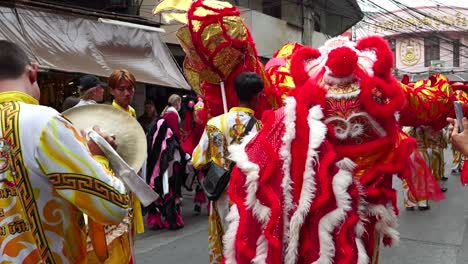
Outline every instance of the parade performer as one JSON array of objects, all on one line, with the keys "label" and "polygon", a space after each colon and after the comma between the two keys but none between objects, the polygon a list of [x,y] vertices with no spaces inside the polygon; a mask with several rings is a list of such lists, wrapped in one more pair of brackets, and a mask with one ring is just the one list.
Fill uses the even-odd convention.
[{"label": "parade performer", "polygon": [[238,106],[239,102],[234,89],[233,80],[240,73],[246,71],[255,72],[260,75],[265,84],[265,88],[261,95],[256,111],[256,117],[260,119],[263,111],[279,107],[282,103],[275,88],[270,85],[270,81],[258,56],[250,31],[245,25],[237,8],[229,3],[221,1],[187,0],[165,0],[160,2],[154,10],[154,14],[161,14],[166,21],[174,20],[185,25],[177,31],[177,37],[181,46],[186,54],[183,67],[184,73],[192,88],[202,99],[210,117],[216,116],[225,112],[223,106],[221,81],[224,85],[225,96],[227,105],[226,109]]},{"label": "parade performer", "polygon": [[138,117],[138,121],[144,130],[146,134],[150,128],[150,127],[156,119],[158,115],[156,110],[155,105],[153,100],[146,100],[144,106],[144,112],[142,115]]},{"label": "parade performer", "polygon": [[[428,134],[426,131],[429,127],[422,126],[418,127],[412,127],[407,130],[409,131],[403,131],[416,140],[418,153],[422,156],[427,165],[430,166],[430,160],[428,150],[429,143],[428,142]],[[430,208],[428,203],[428,199],[418,200],[410,193],[408,185],[405,179],[402,182],[403,187],[404,203],[406,210],[413,210],[418,207],[421,210],[427,210]]]},{"label": "parade performer", "polygon": [[[131,209],[123,222],[118,225],[112,225],[102,226],[90,224],[90,232],[91,242],[88,246],[89,254],[89,258],[88,263],[116,263],[129,264],[134,263],[134,258],[133,247],[136,234],[140,234],[144,232],[144,226],[142,212],[140,203],[134,194],[130,193],[130,199]],[[134,75],[127,70],[122,69],[113,71],[108,80],[109,91],[114,98],[112,106],[127,113],[133,117],[136,117],[136,111],[129,105],[133,99],[135,84],[136,81]]]},{"label": "parade performer", "polygon": [[[202,99],[208,118],[220,115],[240,105],[234,85],[234,80],[239,73],[248,71],[258,73],[264,84],[264,90],[259,94],[254,113],[257,119],[261,119],[263,112],[282,105],[282,101],[274,87],[270,86],[270,81],[258,56],[250,31],[245,25],[237,8],[229,3],[221,1],[185,0],[163,0],[155,8],[154,13],[160,13],[165,21],[174,20],[183,24],[176,34],[181,46],[186,54],[183,67],[184,73],[192,88]],[[227,197],[221,206],[217,204],[211,207],[209,225],[209,245],[211,263],[219,263],[222,255],[222,244],[221,239],[224,229],[221,222],[227,210]],[[201,168],[199,162],[194,153],[193,160],[194,167]],[[213,208],[222,207],[222,212],[213,212]]]},{"label": "parade performer", "polygon": [[[87,263],[86,230],[82,212],[86,213],[90,219],[100,224],[119,224],[127,214],[129,200],[123,183],[113,175],[108,166],[108,162],[97,145],[86,141],[70,122],[50,108],[38,105],[40,91],[37,85],[37,75],[38,65],[29,61],[25,52],[15,44],[0,39],[0,90],[1,138],[0,142],[2,167],[0,175],[0,190],[3,195],[0,201],[0,244],[2,249],[0,256],[1,262],[14,263]],[[104,135],[111,144],[114,140]]]},{"label": "parade performer", "polygon": [[[213,118],[208,121],[205,130],[199,143],[193,153],[193,165],[195,169],[201,169],[210,165],[210,163],[214,163],[226,169],[230,166],[230,161],[228,158],[228,146],[235,144],[239,144],[243,136],[248,123],[254,116],[254,109],[257,104],[263,88],[263,82],[258,74],[251,72],[243,72],[236,77],[234,81],[234,87],[240,102],[240,106],[231,108],[228,113]],[[223,250],[222,243],[223,236],[226,231],[226,216],[229,211],[230,203],[228,196],[225,192],[217,201],[210,201],[210,211],[208,227],[209,243],[209,251],[210,263],[221,263]],[[251,130],[253,134],[261,127],[258,121]]]},{"label": "parade performer", "polygon": [[80,100],[75,106],[75,107],[83,105],[94,104],[98,102],[102,102],[104,98],[104,88],[106,84],[100,81],[96,76],[92,75],[85,75],[80,78],[79,89],[80,96]]},{"label": "parade performer", "polygon": [[147,134],[148,154],[146,182],[155,192],[159,194],[160,198],[148,207],[147,225],[153,230],[157,230],[167,228],[173,230],[179,229],[184,226],[184,222],[181,216],[181,212],[180,208],[182,200],[181,188],[183,184],[186,163],[185,154],[179,143],[179,139],[175,134],[170,125],[164,118],[158,118]]},{"label": "parade performer", "polygon": [[168,123],[172,130],[179,140],[181,139],[180,129],[181,119],[178,112],[181,108],[181,98],[180,96],[176,94],[172,94],[168,99],[167,105],[166,106],[162,112],[161,115]]},{"label": "parade performer", "polygon": [[[424,126],[433,131],[441,131],[446,125],[446,117],[454,117],[453,102],[454,100],[462,102],[464,115],[468,115],[468,85],[458,82],[450,82],[447,77],[441,74],[434,74],[426,80],[420,80],[414,83],[409,83],[409,79],[406,75],[400,84],[406,97],[406,102],[405,106],[400,112],[400,118],[399,122],[401,125],[414,126]],[[461,165],[464,159],[454,150],[453,168],[456,172],[461,170]],[[438,177],[443,180],[447,178],[442,175],[442,170],[434,169],[434,176]],[[467,178],[461,177],[462,184],[468,183],[468,175]],[[431,145],[438,145],[444,142],[442,139],[439,144],[438,140]],[[443,156],[436,154],[442,151],[435,149],[436,156]],[[440,163],[435,163],[434,166],[438,167]],[[429,137],[435,136],[431,134]],[[439,138],[444,138],[439,135]]]},{"label": "parade performer", "polygon": [[[442,192],[446,192],[447,190],[445,182],[448,178],[444,176],[445,170],[445,165],[443,152],[448,144],[445,128],[436,132],[432,127],[424,125],[425,126],[413,127],[407,132],[411,137],[415,138],[418,146],[418,151],[424,159],[430,169],[432,174],[439,183]],[[417,207],[421,210],[428,210],[430,207],[427,199],[423,200],[416,200],[409,190],[407,183],[404,179],[403,182],[403,188],[405,209],[413,210]]]},{"label": "parade performer", "polygon": [[227,263],[249,263],[254,260],[270,263],[311,263],[315,261],[327,263],[377,263],[380,240],[386,245],[398,243],[399,235],[396,229],[396,193],[392,186],[392,174],[404,179],[417,199],[441,199],[443,195],[417,150],[416,142],[401,131],[394,114],[405,104],[405,97],[398,83],[391,75],[393,57],[387,43],[381,37],[367,37],[355,43],[345,38],[339,37],[328,40],[319,50],[307,47],[301,49],[294,54],[291,61],[291,73],[296,87],[287,99],[285,107],[266,115],[262,121],[264,126],[257,136],[246,138],[242,145],[234,147],[230,150],[238,168],[233,171],[229,187],[229,196],[234,204],[228,217],[230,224],[224,240],[224,255]]},{"label": "parade performer", "polygon": [[464,158],[459,151],[455,150],[455,148],[451,147],[452,151],[453,158],[452,160],[451,173],[454,174],[460,173],[462,170],[463,165],[464,161]]},{"label": "parade performer", "polygon": [[[194,97],[192,96],[184,96],[183,99],[182,107],[184,114],[182,129],[182,148],[184,152],[191,155],[199,142],[203,133],[208,117],[207,109],[204,106],[203,99],[199,96]],[[209,211],[209,204],[201,186],[201,182],[204,176],[203,170],[194,170],[191,161],[187,165],[188,170],[185,182],[185,187],[189,190],[195,190],[194,201],[194,211],[197,213],[201,213],[201,206],[206,203]]]},{"label": "parade performer", "polygon": [[435,178],[439,183],[443,192],[447,192],[445,181],[449,179],[445,175],[445,170],[444,149],[448,147],[448,143],[447,130],[443,129],[437,131],[429,127],[427,133],[428,131],[428,146],[430,151],[429,155],[430,157],[430,161],[429,165],[430,165],[431,172]]},{"label": "parade performer", "polygon": [[[451,83],[451,86],[454,91],[454,93],[456,100],[462,102],[463,106],[463,111],[466,117],[467,116],[468,116],[468,84],[463,83],[459,82],[453,82],[455,83]],[[460,152],[455,150],[452,145],[453,160],[452,163],[451,172],[454,173],[460,173],[462,170],[464,163],[464,159],[465,159]],[[451,115],[452,118],[455,115]]]}]

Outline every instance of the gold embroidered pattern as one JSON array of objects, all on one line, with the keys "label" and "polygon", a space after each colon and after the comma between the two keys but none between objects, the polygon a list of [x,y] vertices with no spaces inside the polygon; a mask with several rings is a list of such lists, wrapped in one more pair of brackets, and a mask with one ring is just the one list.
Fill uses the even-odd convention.
[{"label": "gold embroidered pattern", "polygon": [[8,141],[11,148],[12,165],[15,172],[13,175],[16,187],[20,198],[21,204],[25,211],[25,214],[30,225],[30,229],[34,242],[35,240],[42,259],[45,263],[55,263],[43,229],[38,208],[34,198],[34,195],[32,187],[28,179],[28,174],[23,162],[19,134],[19,117],[20,105],[16,102],[10,102],[1,104],[0,103],[1,126],[3,137]]},{"label": "gold embroidered pattern", "polygon": [[60,190],[65,190],[69,189],[91,194],[98,197],[108,201],[120,207],[124,208],[128,208],[129,201],[129,197],[126,195],[121,195],[120,193],[110,186],[98,179],[83,175],[71,174],[49,174],[48,176],[49,180],[54,186],[55,189]]}]

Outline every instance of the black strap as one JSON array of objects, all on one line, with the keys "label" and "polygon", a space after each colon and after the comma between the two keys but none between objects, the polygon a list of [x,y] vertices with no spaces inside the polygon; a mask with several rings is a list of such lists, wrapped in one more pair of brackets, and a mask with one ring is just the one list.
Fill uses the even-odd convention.
[{"label": "black strap", "polygon": [[241,137],[243,137],[249,133],[252,129],[255,124],[257,123],[257,119],[254,117],[252,117],[249,121]]},{"label": "black strap", "polygon": [[[241,137],[242,138],[249,133],[257,122],[257,120],[256,118],[252,116],[242,134]],[[235,164],[235,162],[230,162],[229,171],[230,169],[231,171]]]}]

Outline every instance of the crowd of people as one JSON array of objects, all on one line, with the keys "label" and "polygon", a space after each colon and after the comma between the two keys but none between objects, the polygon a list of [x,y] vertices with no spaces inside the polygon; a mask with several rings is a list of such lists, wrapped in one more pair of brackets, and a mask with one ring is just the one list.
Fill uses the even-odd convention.
[{"label": "crowd of people", "polygon": [[[261,122],[254,117],[265,85],[260,75],[247,71],[239,73],[233,81],[239,104],[224,114],[208,119],[201,98],[174,94],[169,97],[163,111],[158,115],[154,100],[144,101],[144,113],[138,117],[132,105],[136,80],[132,73],[124,69],[114,70],[105,84],[97,76],[85,75],[80,78],[79,90],[80,98],[66,98],[63,109],[103,103],[106,88],[113,97],[112,106],[137,118],[146,134],[148,147],[144,172],[138,172],[160,197],[144,209],[134,193],[127,190],[122,181],[115,177],[104,154],[93,141],[85,139],[66,117],[53,109],[38,105],[40,90],[37,84],[38,65],[30,60],[24,51],[12,42],[0,40],[0,139],[1,155],[0,189],[7,194],[0,202],[0,220],[8,222],[9,231],[0,225],[1,259],[15,263],[134,263],[133,246],[136,234],[145,232],[144,219],[146,214],[146,227],[151,230],[169,229],[174,230],[185,227],[181,212],[183,187],[194,192],[195,211],[200,213],[200,208],[207,200],[207,191],[203,187],[203,181],[214,165],[233,172],[229,187],[225,186],[216,198],[209,201],[208,234],[210,263],[220,263],[227,259],[245,263],[257,258],[281,260],[283,252],[272,250],[284,243],[283,254],[291,258],[293,264],[298,258],[313,258],[317,252],[304,251],[314,240],[309,237],[300,243],[297,227],[302,224],[307,229],[333,213],[336,219],[343,219],[343,229],[358,222],[359,216],[351,213],[360,210],[360,188],[351,178],[350,172],[356,164],[343,156],[345,149],[336,148],[336,153],[329,141],[324,141],[326,126],[320,121],[324,114],[319,106],[308,108],[313,103],[292,98],[285,99],[285,106],[278,111],[266,113]],[[417,139],[419,152],[431,166],[433,173],[445,193],[443,149],[447,147],[443,132],[425,131],[419,127],[406,132]],[[468,121],[465,117],[462,124],[449,117],[448,139],[454,149],[466,157],[468,153]],[[376,202],[371,212],[376,220],[356,227],[359,238],[355,240],[357,252],[367,246],[374,255],[381,237],[364,238],[364,228],[375,228],[388,223],[380,223],[382,207]],[[407,209],[430,209],[427,200],[412,195],[406,187],[405,205]],[[323,241],[336,235],[336,243],[347,240],[337,232],[318,238]],[[306,196],[319,188],[320,201],[312,203]],[[115,138],[104,131],[96,130],[115,148]],[[384,243],[390,240],[392,226],[383,229]],[[301,188],[287,195],[296,181],[300,182]],[[318,202],[322,204],[321,213],[311,214]],[[339,208],[343,203],[349,203],[340,211],[330,204],[336,200]],[[238,223],[251,223],[251,233]],[[333,258],[330,254],[321,251],[319,258]],[[373,256],[355,255],[357,259],[368,260]],[[311,178],[316,176],[317,185],[311,184]],[[287,221],[295,224],[278,227]],[[335,193],[334,199],[322,198]],[[240,144],[245,137],[249,145]],[[464,132],[458,132],[459,125],[464,127]],[[295,176],[304,173],[304,180]],[[297,92],[308,94],[308,89]],[[257,248],[256,254],[249,247]],[[297,132],[297,141],[292,139]],[[239,238],[245,243],[236,243]],[[342,201],[339,194],[347,198]],[[87,216],[86,224],[82,214]],[[366,246],[362,246],[361,236]]]}]

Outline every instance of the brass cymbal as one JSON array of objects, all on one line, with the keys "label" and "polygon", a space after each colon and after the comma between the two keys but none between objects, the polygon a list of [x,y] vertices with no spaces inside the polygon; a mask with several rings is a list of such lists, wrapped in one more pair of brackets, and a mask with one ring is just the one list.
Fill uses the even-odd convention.
[{"label": "brass cymbal", "polygon": [[116,151],[122,158],[126,162],[136,171],[140,170],[146,158],[147,152],[147,145],[145,133],[136,119],[127,113],[112,106],[103,104],[90,104],[71,108],[62,113],[65,117],[71,121],[76,128],[87,132],[91,130],[94,126],[98,126],[102,131],[115,136],[117,145]]}]

